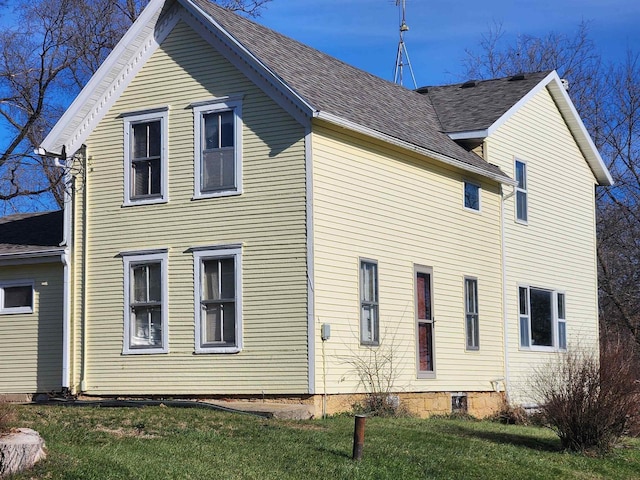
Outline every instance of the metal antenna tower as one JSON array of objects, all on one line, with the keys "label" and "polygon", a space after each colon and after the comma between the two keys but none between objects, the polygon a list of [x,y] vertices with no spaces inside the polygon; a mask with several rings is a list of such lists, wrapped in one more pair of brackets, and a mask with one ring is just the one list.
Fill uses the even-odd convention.
[{"label": "metal antenna tower", "polygon": [[399,30],[399,40],[394,73],[394,83],[402,85],[404,80],[403,76],[404,72],[404,66],[408,66],[415,89],[417,85],[406,45],[404,41],[404,33],[410,30],[406,23],[406,0],[396,0],[396,6],[398,6],[400,10],[400,16],[401,18]]}]

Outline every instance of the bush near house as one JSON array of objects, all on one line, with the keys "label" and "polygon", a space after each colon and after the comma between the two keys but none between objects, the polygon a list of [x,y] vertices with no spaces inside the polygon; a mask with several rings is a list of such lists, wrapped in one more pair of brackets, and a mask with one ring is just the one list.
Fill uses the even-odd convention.
[{"label": "bush near house", "polygon": [[16,412],[14,406],[4,401],[0,400],[0,436],[9,432],[17,418]]},{"label": "bush near house", "polygon": [[561,355],[546,368],[538,372],[534,381],[534,389],[541,401],[540,408],[545,419],[559,437],[563,448],[574,451],[591,451],[599,453],[608,453],[618,443],[620,438],[631,429],[636,430],[640,417],[640,384],[636,379],[636,373],[633,359],[628,353],[628,349],[618,343],[609,343],[602,348],[600,358],[591,353],[579,349],[575,349]]}]

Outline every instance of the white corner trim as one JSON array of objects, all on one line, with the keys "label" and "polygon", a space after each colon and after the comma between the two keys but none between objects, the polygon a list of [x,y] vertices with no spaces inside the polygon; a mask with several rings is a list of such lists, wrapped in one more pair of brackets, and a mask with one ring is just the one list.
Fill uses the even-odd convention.
[{"label": "white corner trim", "polygon": [[[308,125],[305,137],[305,159],[306,193],[306,232],[307,254],[307,324],[308,346],[307,350],[308,360],[308,386],[309,394],[315,394],[316,368],[315,356],[316,350],[315,304],[315,279],[314,256],[314,215],[313,192],[313,163],[312,134],[311,127]],[[326,394],[326,390],[322,392]]]},{"label": "white corner trim", "polygon": [[420,154],[442,162],[455,167],[496,181],[506,185],[515,185],[517,182],[505,175],[501,175],[490,173],[482,169],[448,156],[394,137],[326,112],[316,112],[315,117],[346,129],[361,133],[385,142]]}]

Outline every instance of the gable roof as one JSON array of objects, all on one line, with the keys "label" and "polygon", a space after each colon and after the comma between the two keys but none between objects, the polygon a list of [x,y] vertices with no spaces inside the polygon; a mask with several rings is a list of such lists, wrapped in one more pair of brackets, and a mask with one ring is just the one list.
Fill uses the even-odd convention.
[{"label": "gable roof", "polygon": [[443,129],[453,140],[480,139],[487,137],[504,123],[530,99],[543,89],[547,88],[593,173],[600,185],[613,185],[613,179],[574,106],[556,70],[524,74],[496,79],[433,87],[423,87],[417,90],[430,97]]},{"label": "gable roof", "polygon": [[[307,119],[317,118],[372,136],[504,183],[513,184],[512,180],[498,168],[477,155],[464,149],[442,132],[434,109],[428,97],[365,72],[205,0],[177,0],[198,22],[197,26],[216,38],[209,43],[221,43],[225,48],[220,52],[235,64],[242,62],[249,66],[250,73],[256,72],[300,110],[304,112]],[[150,54],[149,46],[157,48],[164,36],[157,33],[175,12],[171,10],[172,1],[152,0],[138,19],[44,141],[41,147],[53,151],[60,150],[63,144],[69,153],[77,150],[114,101],[113,97],[133,75]]]},{"label": "gable roof", "polygon": [[449,133],[487,129],[549,74],[550,71],[512,76],[498,79],[474,81],[442,86],[421,87],[416,91],[428,95],[437,113],[441,125],[444,131]]},{"label": "gable roof", "polygon": [[60,253],[64,250],[60,245],[63,239],[63,210],[44,212],[45,213],[23,213],[0,217],[0,256],[20,254],[55,254]]}]

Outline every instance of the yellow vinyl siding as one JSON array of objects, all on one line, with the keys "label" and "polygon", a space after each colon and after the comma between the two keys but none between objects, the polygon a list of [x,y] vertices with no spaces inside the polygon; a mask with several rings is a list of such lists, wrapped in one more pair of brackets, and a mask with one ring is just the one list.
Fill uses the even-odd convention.
[{"label": "yellow vinyl siding", "polygon": [[[375,259],[378,263],[380,335],[382,346],[373,348],[382,352],[392,348],[397,372],[394,376],[394,391],[486,391],[492,389],[491,381],[503,376],[499,204],[499,186],[493,182],[467,175],[420,156],[389,148],[363,137],[351,136],[326,124],[316,123],[312,140],[314,155],[313,185],[314,199],[316,386],[321,392],[324,381],[320,325],[326,323],[331,324],[331,338],[324,344],[327,393],[363,391],[352,363],[354,357],[367,358],[369,349],[359,345],[359,258]],[[414,265],[433,267],[433,284],[435,328],[435,379],[417,379],[416,358],[416,325],[414,317]],[[464,276],[477,277],[479,290],[480,351],[465,351]],[[463,182],[466,177],[482,185],[480,214],[463,209]]]},{"label": "yellow vinyl siding", "polygon": [[0,283],[20,280],[33,281],[34,289],[33,312],[24,314],[0,314],[0,394],[28,394],[40,392],[60,391],[62,383],[63,270],[61,262],[0,267]]},{"label": "yellow vinyl siding", "polygon": [[489,162],[497,165],[509,175],[514,175],[514,157],[527,163],[528,203],[528,225],[515,223],[514,196],[505,203],[506,272],[507,308],[509,323],[508,338],[513,401],[533,402],[529,380],[531,373],[554,357],[554,353],[521,350],[519,346],[518,284],[563,291],[566,296],[567,340],[569,348],[597,348],[598,324],[596,263],[595,256],[594,177],[577,146],[548,91],[543,89],[493,134],[486,142]]},{"label": "yellow vinyl siding", "polygon": [[[291,117],[183,23],[179,23],[145,65],[87,140],[90,162],[88,220],[88,339],[87,392],[93,394],[300,394],[308,392],[306,226],[304,128]],[[193,256],[190,247],[242,243],[243,351],[237,354],[194,354],[194,327]],[[194,200],[194,143],[192,102],[242,93],[243,146],[243,194],[238,196]],[[123,355],[123,262],[119,252],[168,247],[168,354],[142,355]],[[124,195],[123,156],[123,120],[119,114],[164,105],[168,106],[168,204],[122,207]]]}]

